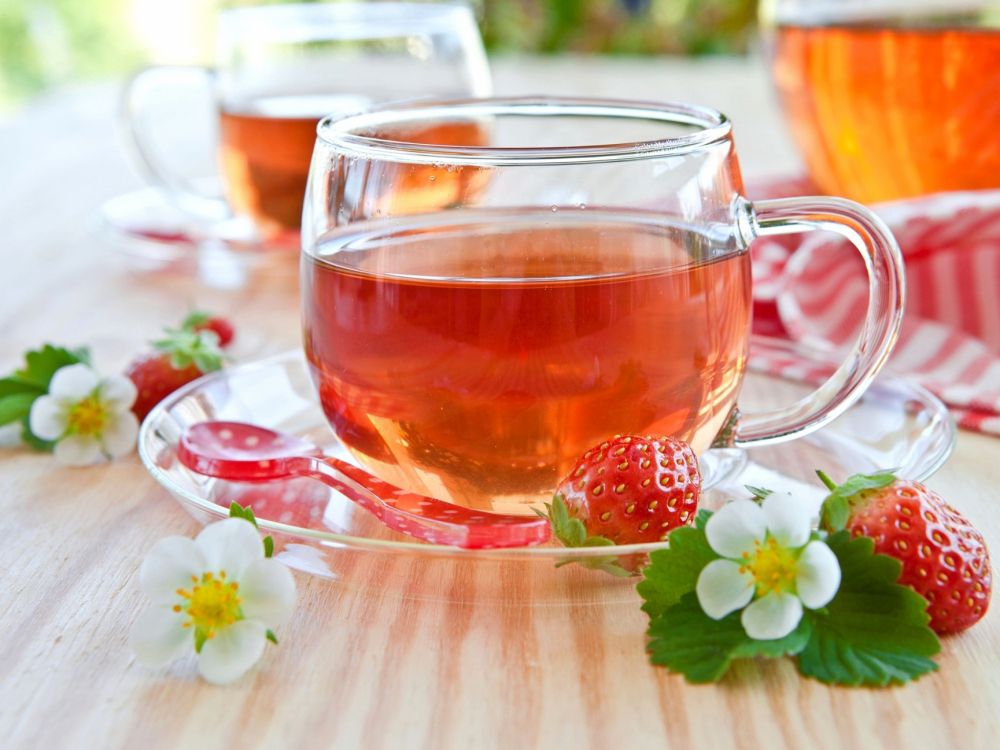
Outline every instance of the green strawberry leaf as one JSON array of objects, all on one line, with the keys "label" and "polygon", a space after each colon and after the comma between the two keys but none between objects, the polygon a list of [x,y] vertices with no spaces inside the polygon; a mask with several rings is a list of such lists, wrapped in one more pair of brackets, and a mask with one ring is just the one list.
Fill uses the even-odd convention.
[{"label": "green strawberry leaf", "polygon": [[695,527],[701,530],[704,530],[710,517],[713,515],[712,511],[705,509],[700,509],[697,513],[695,520]]},{"label": "green strawberry leaf", "polygon": [[154,348],[169,355],[172,368],[182,370],[194,365],[203,373],[211,372],[221,369],[226,358],[218,344],[218,336],[212,331],[197,331],[182,329],[178,330],[167,328],[165,337],[152,342]]},{"label": "green strawberry leaf", "polygon": [[26,418],[29,414],[33,403],[41,394],[36,391],[30,391],[26,392],[16,393],[0,397],[0,426],[6,425]]},{"label": "green strawberry leaf", "polygon": [[807,644],[798,657],[798,667],[803,674],[831,684],[878,686],[906,682],[938,668],[929,657],[939,652],[941,644],[928,625],[927,601],[910,588],[897,583],[902,564],[889,556],[874,554],[874,541],[865,537],[852,538],[847,531],[831,534],[827,542],[840,563],[842,579],[837,595],[823,610],[806,612],[813,629]]},{"label": "green strawberry leaf", "polygon": [[837,485],[822,471],[815,472],[831,492],[823,502],[821,512],[820,527],[831,532],[839,531],[844,528],[849,518],[851,509],[850,501],[853,496],[862,491],[872,489],[878,489],[890,485],[895,479],[895,470],[889,470],[870,475],[855,474],[850,477],[841,485]]},{"label": "green strawberry leaf", "polygon": [[274,548],[274,541],[272,536],[268,535],[263,538],[263,543],[265,558],[270,558],[273,556]]},{"label": "green strawberry leaf", "polygon": [[[611,539],[599,535],[588,536],[584,522],[570,515],[568,508],[562,495],[557,493],[551,503],[545,505],[546,512],[535,511],[537,515],[548,520],[552,529],[553,536],[565,546],[571,548],[616,546]],[[577,563],[588,569],[603,571],[617,577],[629,577],[634,574],[621,565],[616,556],[597,556],[563,560],[556,563],[556,567]]]},{"label": "green strawberry leaf", "polygon": [[46,388],[31,382],[12,375],[4,378],[0,378],[0,399],[15,395],[26,393],[33,393],[37,395],[44,395]]},{"label": "green strawberry leaf", "polygon": [[749,485],[745,485],[745,487],[751,494],[754,501],[758,503],[762,502],[767,496],[773,493],[773,491],[765,488]]},{"label": "green strawberry leaf", "polygon": [[655,618],[674,605],[687,593],[694,591],[700,571],[710,562],[719,557],[709,546],[703,529],[696,527],[680,527],[673,530],[668,537],[669,547],[650,553],[650,563],[643,571],[644,580],[637,585],[637,591],[644,600],[642,608],[651,618]]},{"label": "green strawberry leaf", "polygon": [[193,331],[197,326],[206,324],[212,317],[209,313],[195,310],[189,313],[184,319],[181,325],[181,330]]},{"label": "green strawberry leaf", "polygon": [[821,528],[827,530],[840,530],[845,528],[850,516],[850,503],[846,498],[830,495],[823,503],[821,508],[820,523]]},{"label": "green strawberry leaf", "polygon": [[49,384],[56,371],[66,366],[79,363],[90,364],[90,358],[89,351],[85,348],[71,349],[45,344],[42,349],[25,352],[25,366],[13,373],[13,378],[28,385],[33,386],[47,392]]},{"label": "green strawberry leaf", "polygon": [[251,506],[244,507],[233,501],[230,506],[229,511],[229,516],[233,518],[241,518],[251,523],[256,528],[258,528],[258,524]]},{"label": "green strawberry leaf", "polygon": [[800,653],[809,640],[811,628],[809,621],[804,618],[795,630],[784,638],[764,641],[750,639],[741,625],[740,612],[735,612],[719,620],[714,620],[704,613],[694,592],[688,592],[677,602],[652,619],[647,634],[650,639],[648,646],[651,662],[682,674],[691,683],[715,682],[723,677],[734,659],[756,657],[773,658]]}]

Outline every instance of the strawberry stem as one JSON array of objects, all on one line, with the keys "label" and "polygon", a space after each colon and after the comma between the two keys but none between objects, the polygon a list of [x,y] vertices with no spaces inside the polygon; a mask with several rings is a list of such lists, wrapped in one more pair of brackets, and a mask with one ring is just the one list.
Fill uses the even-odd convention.
[{"label": "strawberry stem", "polygon": [[832,491],[837,488],[837,484],[824,472],[820,470],[817,470],[816,473],[828,490]]}]

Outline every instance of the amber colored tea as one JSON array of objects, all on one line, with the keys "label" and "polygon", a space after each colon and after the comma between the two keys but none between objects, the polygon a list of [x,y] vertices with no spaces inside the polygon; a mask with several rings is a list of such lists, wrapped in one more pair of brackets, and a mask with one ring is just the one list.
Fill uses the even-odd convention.
[{"label": "amber colored tea", "polygon": [[281,117],[223,111],[220,115],[220,160],[229,203],[237,213],[251,217],[264,234],[271,235],[287,230],[298,230],[301,223],[303,199],[320,114],[300,117]]},{"label": "amber colored tea", "polygon": [[[319,120],[327,113],[320,111],[304,116],[275,116],[275,110],[285,113],[296,110],[294,97],[279,98],[280,106],[257,107],[251,112],[220,112],[220,156],[228,200],[237,213],[251,217],[264,234],[273,236],[290,230],[297,232],[301,223],[304,193]],[[474,180],[476,170],[449,171],[422,165],[407,165],[391,176],[387,183],[366,185],[365,200],[379,202],[378,207],[366,206],[372,212],[412,213],[445,207],[462,199]],[[442,145],[481,145],[485,136],[478,124],[457,122],[440,124],[393,134],[395,138],[413,143],[430,143]],[[316,96],[305,100],[315,108]]]},{"label": "amber colored tea", "polygon": [[750,269],[745,253],[710,259],[722,248],[692,229],[614,214],[506,212],[428,226],[394,226],[384,231],[368,228],[323,239],[304,261],[302,286],[305,347],[324,410],[338,435],[357,457],[382,477],[413,490],[473,506],[509,510],[546,499],[583,450],[618,432],[670,434],[690,441],[698,452],[708,447],[732,411],[744,369],[750,321]]},{"label": "amber colored tea", "polygon": [[949,28],[894,27],[890,24],[867,23],[842,26],[778,26],[774,43],[773,74],[795,139],[813,178],[822,190],[869,203],[940,191],[1000,187],[1000,34],[1000,30],[957,26]]}]

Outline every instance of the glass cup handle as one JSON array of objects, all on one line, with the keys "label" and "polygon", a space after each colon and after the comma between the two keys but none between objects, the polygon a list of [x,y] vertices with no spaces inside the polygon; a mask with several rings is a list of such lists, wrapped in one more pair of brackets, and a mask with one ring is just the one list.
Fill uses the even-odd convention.
[{"label": "glass cup handle", "polygon": [[787,441],[819,429],[839,416],[859,398],[888,359],[898,337],[903,315],[905,291],[904,266],[899,248],[891,232],[881,219],[862,205],[841,198],[801,197],[745,203],[738,220],[740,231],[748,242],[760,235],[783,234],[817,230],[832,231],[846,237],[862,254],[869,278],[869,304],[859,336],[847,358],[830,378],[811,394],[790,405],[762,412],[743,414],[736,411],[716,443],[716,447],[747,447]]},{"label": "glass cup handle", "polygon": [[121,128],[128,152],[135,167],[150,183],[163,189],[181,208],[210,219],[222,219],[232,215],[224,199],[202,192],[188,179],[156,157],[151,134],[141,119],[148,102],[166,87],[179,85],[185,81],[199,85],[214,84],[216,74],[213,69],[199,66],[165,65],[148,67],[138,71],[126,82],[121,99],[120,110]]}]

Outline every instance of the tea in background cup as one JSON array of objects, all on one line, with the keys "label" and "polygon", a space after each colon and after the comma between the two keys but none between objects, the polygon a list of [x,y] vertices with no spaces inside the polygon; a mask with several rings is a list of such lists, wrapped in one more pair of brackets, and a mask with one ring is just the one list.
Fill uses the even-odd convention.
[{"label": "tea in background cup", "polygon": [[[152,182],[166,188],[179,203],[193,211],[224,216],[231,213],[249,219],[261,238],[283,238],[296,247],[303,197],[318,120],[325,115],[359,112],[378,102],[422,97],[487,96],[491,87],[488,67],[475,21],[469,8],[460,4],[389,3],[284,5],[243,8],[221,12],[218,21],[216,68],[160,67],[143,70],[130,82],[125,95],[125,113],[137,163]],[[169,159],[158,158],[143,112],[149,102],[161,96],[165,85],[178,85],[184,78],[212,86],[218,110],[220,172],[225,201],[211,198],[169,167]],[[456,132],[450,135],[459,141],[477,138],[477,133]]]},{"label": "tea in background cup", "polygon": [[1000,0],[769,0],[762,5],[762,19],[768,32],[773,77],[792,132],[813,181],[825,192],[844,195],[863,202],[883,201],[936,192],[1000,187],[1000,73]]},{"label": "tea in background cup", "polygon": [[[469,506],[517,512],[544,501],[585,450],[617,434],[667,434],[691,442],[696,451],[790,439],[827,423],[856,399],[887,357],[900,325],[902,268],[896,245],[880,221],[864,208],[840,199],[804,198],[749,203],[745,198],[729,122],[718,112],[687,105],[548,98],[513,98],[390,106],[321,125],[303,215],[302,293],[304,348],[325,414],[341,441],[373,472],[408,489]],[[740,415],[736,407],[747,359],[752,305],[748,245],[757,234],[837,227],[871,257],[871,299],[864,335],[838,374],[809,400],[765,414]],[[413,194],[420,181],[430,190],[454,175],[476,175],[475,186],[432,210],[396,200],[401,184]],[[406,133],[475,123],[483,125],[486,146],[407,142]]]}]

